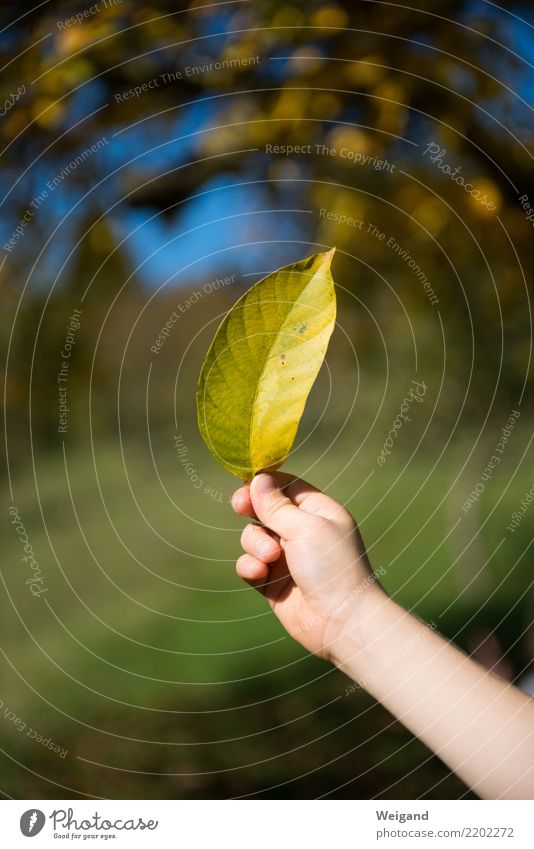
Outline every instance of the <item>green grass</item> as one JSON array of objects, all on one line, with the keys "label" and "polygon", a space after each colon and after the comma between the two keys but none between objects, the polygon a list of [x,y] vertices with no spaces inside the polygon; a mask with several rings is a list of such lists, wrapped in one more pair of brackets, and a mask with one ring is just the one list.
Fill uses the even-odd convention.
[{"label": "green grass", "polygon": [[[205,760],[207,749],[202,749],[192,767],[221,759],[220,769],[265,748],[257,730],[279,724],[280,698],[290,716],[302,716],[313,703],[319,712],[306,734],[332,733],[337,719],[321,706],[344,693],[345,678],[312,658],[287,638],[258,595],[240,583],[233,570],[243,521],[233,515],[226,502],[235,482],[207,458],[208,479],[202,483],[225,495],[220,502],[192,486],[173,453],[172,444],[160,443],[154,449],[161,482],[144,447],[131,442],[124,447],[128,480],[119,448],[108,441],[95,450],[100,490],[90,456],[79,451],[67,453],[68,483],[62,455],[37,457],[37,489],[30,469],[14,478],[14,497],[49,589],[43,598],[32,598],[24,581],[30,570],[20,562],[22,550],[14,529],[5,523],[2,572],[9,594],[1,624],[1,645],[13,668],[6,662],[2,698],[27,723],[85,751],[83,722],[136,738],[155,739],[170,730],[161,723],[175,711],[191,711],[198,721],[181,718],[172,731],[184,742],[222,733],[233,738],[246,727],[253,738],[236,753],[229,744]],[[498,502],[506,475],[496,475],[477,507],[465,517],[461,505],[472,487],[480,460],[450,489],[457,466],[450,455],[425,482],[431,465],[428,459],[411,462],[405,470],[393,455],[384,468],[377,468],[371,449],[339,474],[349,454],[342,447],[310,472],[311,480],[348,505],[359,519],[374,566],[387,570],[383,581],[391,594],[462,643],[478,624],[498,624],[504,646],[511,645],[524,624],[529,598],[512,607],[531,582],[529,553],[515,564],[530,538],[532,517],[527,516],[515,535],[506,534],[506,525],[524,490],[532,486],[527,469],[521,468],[512,488]],[[21,746],[26,763],[44,757],[40,748],[30,748],[5,720],[0,733],[9,751]],[[298,773],[302,766],[286,758],[284,765],[257,774],[251,784],[258,786]],[[131,755],[97,735],[98,758],[131,766]],[[287,468],[302,474],[317,457],[317,445],[298,449]],[[264,705],[256,723],[235,707],[256,701]],[[359,703],[345,699],[342,714],[348,724]],[[357,731],[351,724],[349,739],[366,738],[367,724]],[[13,783],[28,788],[18,769],[13,768]],[[221,711],[225,721],[209,721],[210,711]],[[62,775],[57,757],[45,767]],[[208,791],[237,793],[239,782],[226,789]],[[120,784],[124,792],[135,793],[131,785]],[[142,792],[159,795],[152,784]],[[86,787],[99,788],[88,775]],[[483,527],[473,543],[473,530]],[[184,793],[196,794],[194,783]],[[385,713],[377,724],[389,722]],[[174,793],[172,782],[164,792]],[[33,792],[45,792],[41,783]]]}]

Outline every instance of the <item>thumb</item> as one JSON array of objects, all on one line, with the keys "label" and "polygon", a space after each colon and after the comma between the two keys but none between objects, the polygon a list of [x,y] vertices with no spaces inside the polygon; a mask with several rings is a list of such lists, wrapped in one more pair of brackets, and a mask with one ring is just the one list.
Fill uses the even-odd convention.
[{"label": "thumb", "polygon": [[257,517],[262,523],[283,538],[288,539],[295,535],[299,532],[309,516],[298,508],[282,490],[279,482],[273,473],[260,473],[254,477],[250,485],[250,494],[253,507]]}]

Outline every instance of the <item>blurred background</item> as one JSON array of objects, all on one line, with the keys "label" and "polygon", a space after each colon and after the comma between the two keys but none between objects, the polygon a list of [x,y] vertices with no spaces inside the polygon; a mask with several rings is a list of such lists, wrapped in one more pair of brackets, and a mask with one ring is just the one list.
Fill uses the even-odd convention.
[{"label": "blurred background", "polygon": [[[533,648],[532,530],[531,272],[534,182],[532,105],[533,9],[527,2],[367,2],[316,0],[197,3],[104,1],[2,5],[0,36],[0,226],[1,344],[4,373],[4,429],[0,647],[0,749],[3,796],[19,798],[458,798],[469,792],[447,768],[362,690],[346,694],[349,680],[290,641],[260,598],[234,576],[242,523],[227,503],[238,482],[216,465],[198,435],[194,393],[203,358],[222,315],[249,285],[279,266],[336,245],[333,273],[338,286],[338,325],[285,468],[324,488],[357,516],[374,566],[390,594],[498,673],[527,687]],[[400,429],[393,423],[415,385],[425,386]]]}]

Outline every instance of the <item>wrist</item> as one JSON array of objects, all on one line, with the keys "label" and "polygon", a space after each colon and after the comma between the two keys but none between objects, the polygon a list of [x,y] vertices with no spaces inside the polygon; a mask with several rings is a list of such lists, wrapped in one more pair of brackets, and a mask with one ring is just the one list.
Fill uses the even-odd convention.
[{"label": "wrist", "polygon": [[332,634],[331,648],[331,659],[335,666],[356,680],[366,675],[370,661],[370,653],[369,649],[386,626],[394,610],[398,607],[378,583],[374,583],[356,598],[348,602],[347,607],[337,622],[335,630]]}]

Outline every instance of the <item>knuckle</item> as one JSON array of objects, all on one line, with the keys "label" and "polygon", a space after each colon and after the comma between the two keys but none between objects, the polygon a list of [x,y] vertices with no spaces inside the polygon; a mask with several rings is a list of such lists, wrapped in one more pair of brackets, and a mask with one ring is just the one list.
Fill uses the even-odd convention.
[{"label": "knuckle", "polygon": [[250,544],[254,534],[256,533],[259,526],[254,523],[250,523],[246,525],[241,534],[240,541],[243,548]]},{"label": "knuckle", "polygon": [[347,510],[343,509],[337,518],[337,524],[347,531],[352,531],[356,530],[356,523],[353,517]]},{"label": "knuckle", "polygon": [[265,497],[264,505],[268,512],[272,513],[277,511],[283,507],[287,505],[288,501],[287,497],[283,493],[278,490],[273,491],[268,493]]}]

